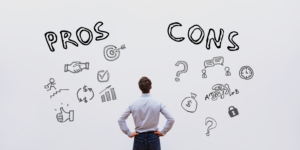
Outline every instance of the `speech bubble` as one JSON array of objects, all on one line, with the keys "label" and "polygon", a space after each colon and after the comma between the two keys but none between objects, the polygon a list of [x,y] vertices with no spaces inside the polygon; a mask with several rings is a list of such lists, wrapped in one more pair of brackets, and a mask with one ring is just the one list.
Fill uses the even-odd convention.
[{"label": "speech bubble", "polygon": [[214,57],[213,59],[213,63],[216,65],[221,64],[219,65],[223,65],[224,61],[224,59],[221,55],[220,57]]},{"label": "speech bubble", "polygon": [[213,67],[214,65],[214,64],[213,60],[206,60],[204,63],[205,68],[209,67]]}]

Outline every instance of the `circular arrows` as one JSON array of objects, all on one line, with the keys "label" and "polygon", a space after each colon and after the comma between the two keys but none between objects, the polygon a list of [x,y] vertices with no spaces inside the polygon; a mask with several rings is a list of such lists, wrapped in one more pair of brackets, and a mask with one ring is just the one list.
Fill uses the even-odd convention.
[{"label": "circular arrows", "polygon": [[92,88],[87,88],[87,86],[83,86],[85,87],[79,89],[77,92],[77,97],[79,101],[80,102],[84,101],[86,103],[89,101],[86,99],[92,100],[94,96],[94,92],[93,92]]}]

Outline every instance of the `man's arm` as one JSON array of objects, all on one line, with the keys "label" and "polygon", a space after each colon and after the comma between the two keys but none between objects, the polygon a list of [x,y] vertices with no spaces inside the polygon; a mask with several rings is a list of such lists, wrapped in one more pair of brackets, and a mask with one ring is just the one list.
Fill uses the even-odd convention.
[{"label": "man's arm", "polygon": [[167,121],[163,129],[162,131],[161,129],[161,133],[164,135],[171,129],[175,121],[174,119],[168,111],[167,112],[166,105],[161,104],[161,112],[165,117],[167,120]]},{"label": "man's arm", "polygon": [[123,132],[124,133],[130,137],[132,134],[132,133],[128,128],[126,124],[126,120],[130,114],[131,112],[129,105],[123,114],[122,114],[118,121],[120,128]]}]

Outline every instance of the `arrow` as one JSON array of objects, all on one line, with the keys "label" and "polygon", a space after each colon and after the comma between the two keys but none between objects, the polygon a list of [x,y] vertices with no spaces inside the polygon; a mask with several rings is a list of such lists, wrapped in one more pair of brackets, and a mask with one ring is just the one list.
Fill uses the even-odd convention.
[{"label": "arrow", "polygon": [[86,102],[85,103],[89,102],[85,99],[87,98],[85,97],[82,99]]},{"label": "arrow", "polygon": [[99,93],[99,94],[108,89],[112,86],[110,85],[107,87]]},{"label": "arrow", "polygon": [[124,43],[121,47],[115,50],[117,52],[121,52],[119,51],[126,48],[125,45]]},{"label": "arrow", "polygon": [[81,98],[79,98],[78,94],[81,89],[81,87],[77,92],[77,96],[78,100],[82,101]]}]

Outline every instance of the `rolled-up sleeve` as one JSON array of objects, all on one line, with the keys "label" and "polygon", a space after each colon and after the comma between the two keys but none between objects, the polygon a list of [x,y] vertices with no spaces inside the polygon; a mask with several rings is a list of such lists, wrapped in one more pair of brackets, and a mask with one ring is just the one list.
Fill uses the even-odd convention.
[{"label": "rolled-up sleeve", "polygon": [[132,133],[128,128],[126,124],[126,120],[131,113],[131,110],[129,106],[128,106],[119,119],[118,122],[119,125],[121,130],[122,130],[122,132],[129,136],[133,135],[132,134]]},{"label": "rolled-up sleeve", "polygon": [[165,117],[167,120],[167,121],[163,129],[162,131],[161,129],[161,133],[164,135],[171,129],[175,121],[175,120],[168,111],[166,107],[166,105],[161,104],[161,112]]}]

